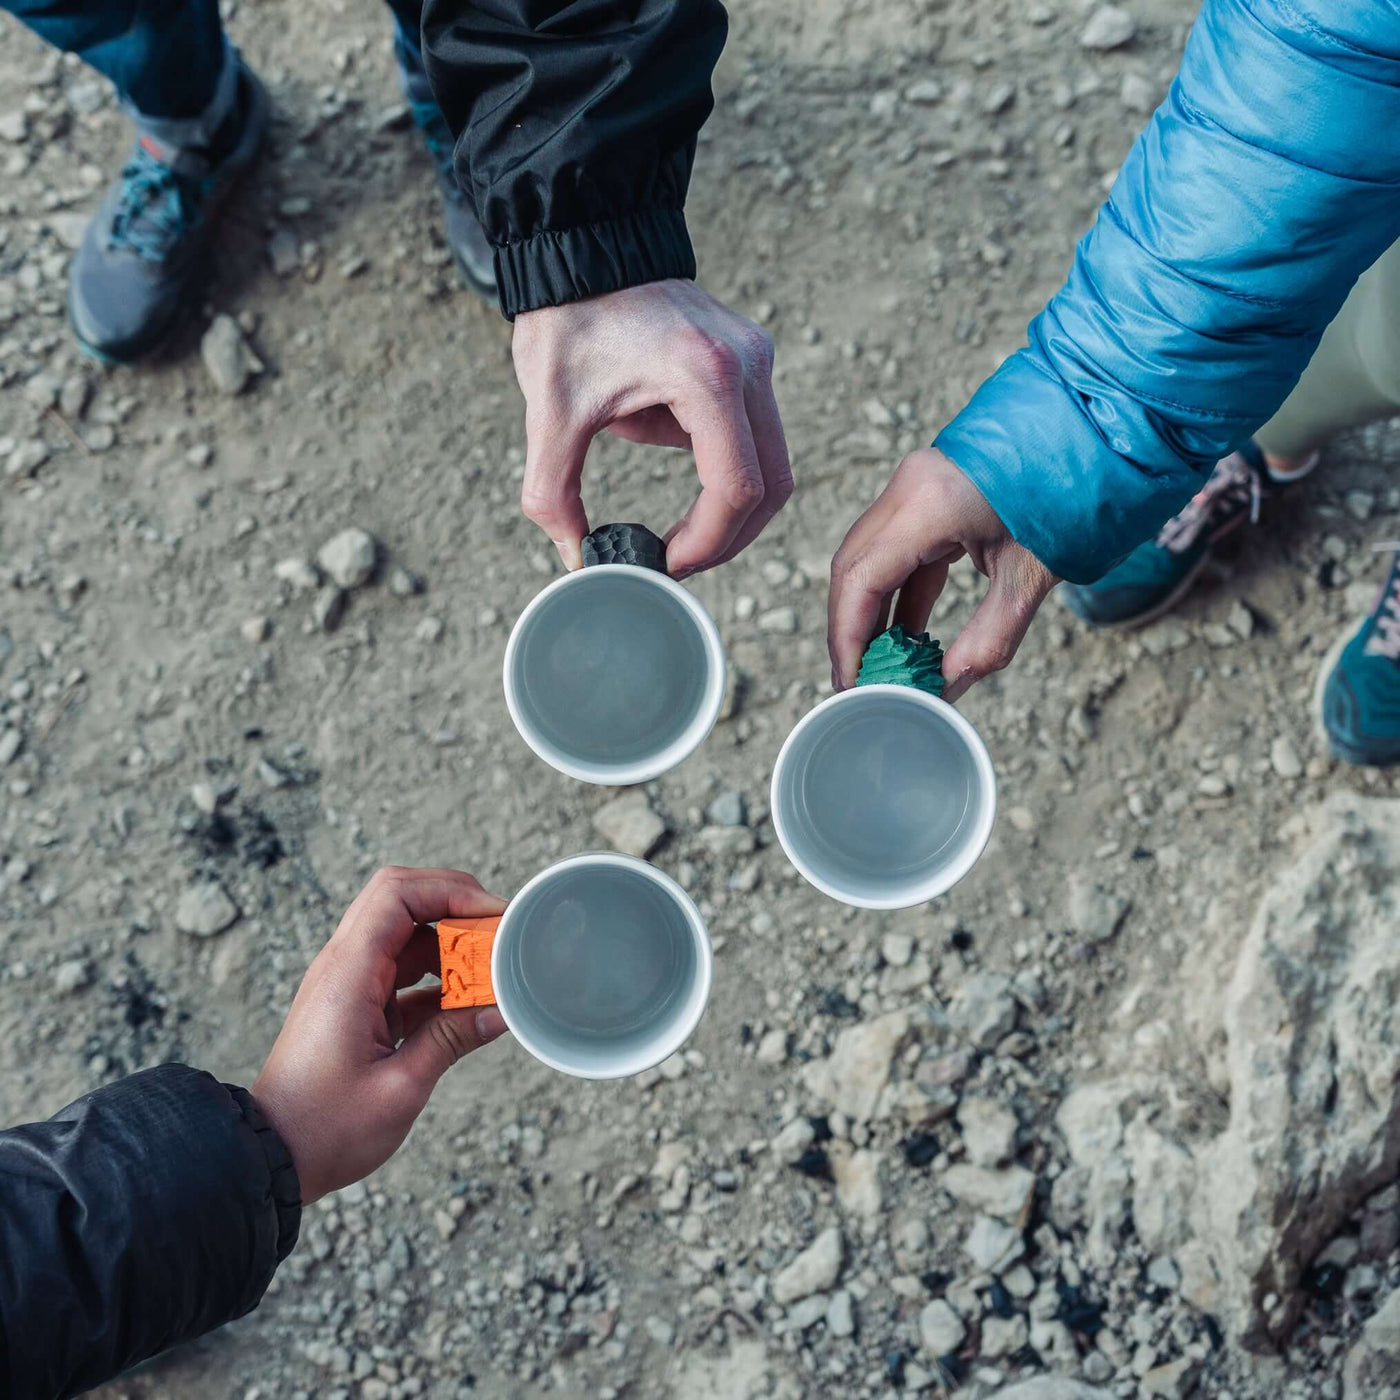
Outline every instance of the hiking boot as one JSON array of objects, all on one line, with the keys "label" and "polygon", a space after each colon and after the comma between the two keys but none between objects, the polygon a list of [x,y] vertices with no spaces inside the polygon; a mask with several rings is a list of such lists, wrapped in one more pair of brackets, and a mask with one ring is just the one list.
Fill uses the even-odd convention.
[{"label": "hiking boot", "polygon": [[453,164],[454,139],[434,97],[417,47],[401,32],[396,35],[395,51],[402,87],[414,121],[422,135],[435,168],[442,199],[447,241],[463,281],[478,296],[493,303],[498,299],[493,250],[471,204],[456,179]]},{"label": "hiking boot", "polygon": [[1208,560],[1215,543],[1247,521],[1256,523],[1261,502],[1276,495],[1308,473],[1316,463],[1317,453],[1301,469],[1284,480],[1271,473],[1258,446],[1251,442],[1218,462],[1206,484],[1178,515],[1165,525],[1154,540],[1137,548],[1099,581],[1086,585],[1064,584],[1060,590],[1067,606],[1082,620],[1094,626],[1138,626],[1151,621],[1168,611],[1187,593]]},{"label": "hiking boot", "polygon": [[131,158],[98,207],[70,269],[67,313],[82,348],[107,361],[134,362],[158,347],[173,330],[181,312],[196,304],[207,276],[214,223],[220,207],[256,159],[271,116],[267,94],[253,72],[238,58],[238,103],[212,148],[166,147],[148,133],[140,133]]},{"label": "hiking boot", "polygon": [[1381,548],[1396,548],[1385,582],[1370,613],[1350,639],[1340,640],[1325,660],[1320,671],[1320,718],[1332,751],[1343,760],[1357,765],[1386,766],[1400,762],[1400,548],[1389,544]]}]

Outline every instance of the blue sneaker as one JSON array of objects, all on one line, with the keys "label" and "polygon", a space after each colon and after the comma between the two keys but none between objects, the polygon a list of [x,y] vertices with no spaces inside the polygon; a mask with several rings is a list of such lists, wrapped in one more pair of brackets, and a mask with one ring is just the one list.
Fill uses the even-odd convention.
[{"label": "blue sneaker", "polygon": [[1332,751],[1345,762],[1368,766],[1388,766],[1400,762],[1400,548],[1396,549],[1377,601],[1354,635],[1336,644],[1320,668],[1320,719]]},{"label": "blue sneaker", "polygon": [[1218,462],[1207,482],[1183,510],[1163,527],[1156,539],[1139,547],[1099,581],[1088,585],[1063,584],[1060,591],[1070,611],[1093,627],[1142,626],[1167,612],[1189,591],[1218,541],[1246,522],[1257,523],[1260,504],[1307,475],[1318,460],[1315,453],[1302,469],[1285,479],[1272,475],[1259,448],[1252,441]]},{"label": "blue sneaker", "polygon": [[471,204],[457,182],[453,163],[454,139],[432,93],[419,50],[400,30],[396,35],[395,52],[402,87],[414,121],[422,135],[435,167],[443,204],[447,242],[464,283],[479,296],[493,303],[498,299],[493,250]]},{"label": "blue sneaker", "polygon": [[136,361],[159,347],[188,308],[197,305],[207,274],[216,212],[259,155],[271,113],[266,92],[254,74],[239,60],[239,103],[217,150],[164,147],[150,135],[141,135],[131,157],[99,205],[69,270],[68,320],[83,348],[101,359],[120,362]]}]

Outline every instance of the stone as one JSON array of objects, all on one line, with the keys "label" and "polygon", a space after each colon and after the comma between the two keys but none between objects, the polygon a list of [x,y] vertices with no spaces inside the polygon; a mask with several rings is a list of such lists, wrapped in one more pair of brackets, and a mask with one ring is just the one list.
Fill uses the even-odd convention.
[{"label": "stone", "polygon": [[[391,571],[388,582],[390,592],[397,597],[406,597],[415,596],[424,592],[425,584],[422,578],[405,568],[398,566]],[[497,619],[492,609],[493,616],[487,620],[478,619],[483,625],[491,626]]]},{"label": "stone", "polygon": [[854,1335],[856,1328],[853,1298],[849,1291],[842,1289],[833,1293],[827,1304],[825,1319],[828,1332],[831,1336],[838,1338],[848,1338]]},{"label": "stone", "polygon": [[1028,1343],[1028,1322],[1026,1316],[1018,1313],[1009,1318],[991,1316],[984,1319],[982,1324],[980,1354],[985,1359],[993,1360],[1014,1354]]},{"label": "stone", "polygon": [[92,978],[91,967],[85,959],[71,959],[63,962],[54,970],[53,983],[55,992],[60,996],[72,994],[90,985]]},{"label": "stone", "polygon": [[922,79],[909,85],[904,92],[904,99],[914,105],[933,105],[939,102],[943,95],[943,85],[934,79]]},{"label": "stone", "polygon": [[31,476],[48,461],[51,454],[47,445],[41,439],[31,439],[16,446],[8,453],[5,463],[5,476],[14,478]]},{"label": "stone", "polygon": [[1037,1376],[988,1395],[987,1400],[1117,1400],[1113,1392],[1095,1387],[1070,1378],[1059,1376]]},{"label": "stone", "polygon": [[241,394],[251,379],[265,368],[248,345],[238,322],[224,313],[214,318],[201,340],[201,358],[214,385],[222,393],[231,397]]},{"label": "stone", "polygon": [[958,1163],[948,1167],[939,1184],[958,1200],[970,1208],[1005,1221],[1016,1221],[1034,1187],[1036,1176],[1029,1170],[1018,1165],[1000,1170],[963,1163]]},{"label": "stone", "polygon": [[1288,780],[1295,779],[1303,775],[1304,767],[1296,748],[1290,738],[1285,735],[1278,735],[1272,742],[1270,752],[1270,761],[1274,771],[1279,777]]},{"label": "stone", "polygon": [[757,618],[760,630],[771,633],[782,634],[794,634],[799,630],[800,624],[799,614],[794,606],[784,606],[764,612]]},{"label": "stone", "polygon": [[1344,1400],[1379,1400],[1383,1397],[1400,1394],[1400,1290],[1391,1294],[1365,1325],[1346,1357],[1343,1373]]},{"label": "stone", "polygon": [[875,1152],[864,1149],[853,1151],[843,1143],[832,1143],[829,1155],[838,1202],[844,1210],[866,1223],[874,1222],[879,1216],[883,1202],[880,1174],[880,1156]]},{"label": "stone", "polygon": [[1400,871],[1400,803],[1341,792],[1308,815],[1311,844],[1284,859],[1269,880],[1225,993],[1224,1018],[1230,1113],[1225,1132],[1194,1152],[1199,1170],[1193,1213],[1194,1235],[1210,1246],[1220,1281],[1220,1314],[1231,1336],[1247,1346],[1265,1346],[1284,1337],[1306,1303],[1304,1275],[1312,1260],[1370,1195],[1392,1183],[1400,1172],[1400,1079],[1394,1071],[1400,1038],[1400,941],[1395,938],[1395,890]]},{"label": "stone", "polygon": [[966,1335],[966,1327],[962,1320],[945,1299],[934,1299],[920,1311],[918,1322],[920,1341],[923,1350],[935,1358],[954,1352],[960,1346]]},{"label": "stone", "polygon": [[766,1032],[760,1041],[754,1058],[761,1064],[772,1065],[782,1064],[786,1060],[788,1052],[788,1033],[779,1027]]},{"label": "stone", "polygon": [[82,245],[90,219],[88,213],[78,212],[57,212],[47,215],[45,221],[61,245],[70,252],[76,252]]},{"label": "stone", "polygon": [[839,1278],[844,1256],[844,1241],[839,1227],[831,1226],[824,1230],[773,1279],[772,1289],[774,1300],[784,1307],[816,1293],[829,1291]]},{"label": "stone", "polygon": [[1139,1114],[1128,1127],[1125,1140],[1125,1154],[1130,1167],[1133,1183],[1132,1211],[1135,1231],[1144,1248],[1158,1255],[1173,1252],[1190,1238],[1192,1201],[1196,1179],[1196,1165],[1189,1151],[1155,1130]]},{"label": "stone", "polygon": [[240,627],[241,634],[245,641],[254,644],[265,642],[272,634],[272,620],[265,616],[257,616],[245,620]]},{"label": "stone", "polygon": [[964,1251],[979,1273],[999,1273],[1022,1257],[1025,1249],[1021,1234],[1014,1226],[982,1214],[974,1223],[964,1242]]},{"label": "stone", "polygon": [[1159,1255],[1151,1260],[1146,1271],[1147,1281],[1156,1287],[1162,1288],[1175,1292],[1179,1287],[1181,1279],[1180,1273],[1174,1262],[1169,1258]]},{"label": "stone", "polygon": [[435,644],[441,640],[445,630],[445,625],[440,618],[430,615],[421,619],[414,630],[415,637],[420,641],[430,644]]},{"label": "stone", "polygon": [[830,1059],[810,1062],[804,1075],[809,1090],[855,1123],[866,1123],[874,1116],[890,1074],[893,1061],[910,1030],[910,1014],[900,1010],[840,1032]]},{"label": "stone", "polygon": [[0,115],[0,140],[15,144],[23,143],[27,138],[29,127],[28,113],[22,108],[16,108]]},{"label": "stone", "polygon": [[1116,5],[1101,5],[1090,17],[1080,35],[1079,45],[1088,50],[1107,51],[1120,47],[1131,41],[1136,32],[1136,21],[1130,13]]},{"label": "stone", "polygon": [[189,886],[180,896],[175,911],[175,926],[182,931],[197,937],[211,937],[229,928],[240,917],[240,911],[218,880],[204,879]]},{"label": "stone", "polygon": [[655,850],[667,833],[667,824],[652,808],[645,792],[632,790],[601,806],[593,815],[593,826],[614,850],[643,860]]},{"label": "stone", "polygon": [[12,763],[19,753],[23,743],[22,732],[16,728],[7,728],[0,731],[0,767],[4,767]]},{"label": "stone", "polygon": [[1129,110],[1144,115],[1151,113],[1158,104],[1158,90],[1155,84],[1142,74],[1134,71],[1124,73],[1120,87],[1120,101]]},{"label": "stone", "polygon": [[968,977],[961,986],[949,1010],[949,1024],[977,1048],[989,1049],[1015,1028],[1017,1008],[1008,979],[998,974],[980,971]]},{"label": "stone", "polygon": [[301,265],[300,244],[295,235],[287,230],[277,230],[269,240],[267,247],[268,261],[275,275],[280,278],[286,278],[298,271]]},{"label": "stone", "polygon": [[309,591],[319,586],[320,576],[316,568],[310,561],[299,558],[289,558],[278,562],[274,567],[274,574],[277,579],[287,583],[298,592]]},{"label": "stone", "polygon": [[968,1159],[975,1164],[994,1167],[1009,1159],[1014,1153],[1018,1123],[1015,1114],[991,1099],[970,1096],[964,1099],[958,1108],[957,1117]]},{"label": "stone", "polygon": [[1127,899],[1086,878],[1076,876],[1071,880],[1069,902],[1069,917],[1072,926],[1083,939],[1094,944],[1105,942],[1117,934],[1131,906]]},{"label": "stone", "polygon": [[1064,1139],[1072,1160],[1078,1165],[1091,1169],[1118,1150],[1125,1138],[1121,1104],[1128,1091],[1123,1080],[1110,1080],[1077,1087],[1062,1101],[1055,1118],[1056,1125]]},{"label": "stone", "polygon": [[369,581],[373,574],[376,562],[377,548],[375,538],[360,527],[350,527],[341,531],[323,544],[317,555],[317,564],[340,588],[355,589]]},{"label": "stone", "polygon": [[1148,1369],[1142,1376],[1139,1385],[1139,1395],[1145,1400],[1183,1400],[1195,1391],[1200,1371],[1200,1363],[1194,1359],[1185,1357]]},{"label": "stone", "polygon": [[914,951],[914,940],[908,933],[890,932],[883,936],[881,946],[881,954],[885,963],[892,967],[906,967],[909,963]]},{"label": "stone", "polygon": [[741,792],[731,790],[720,793],[705,810],[706,821],[714,826],[725,828],[737,828],[747,825],[747,812],[745,800]]},{"label": "stone", "polygon": [[775,1160],[786,1165],[798,1161],[815,1141],[815,1131],[808,1119],[800,1116],[789,1123],[771,1140],[770,1147]]}]

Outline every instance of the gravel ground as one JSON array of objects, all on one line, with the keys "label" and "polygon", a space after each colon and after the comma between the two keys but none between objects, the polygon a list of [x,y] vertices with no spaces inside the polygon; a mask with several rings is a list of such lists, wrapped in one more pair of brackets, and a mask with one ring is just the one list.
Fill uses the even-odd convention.
[{"label": "gravel ground", "polygon": [[[1366,604],[1380,572],[1370,544],[1397,533],[1399,437],[1385,426],[1336,445],[1321,470],[1227,553],[1179,613],[1139,634],[1091,635],[1051,600],[1014,667],[964,702],[998,765],[1002,812],[984,860],[952,895],[902,915],[847,911],[800,883],[774,844],[766,775],[789,727],[824,693],[826,561],[903,451],[924,443],[1023,334],[1171,73],[1194,8],[1181,0],[1109,13],[1077,3],[761,2],[736,10],[689,204],[705,284],[771,330],[799,491],[756,548],[695,584],[747,683],[708,745],[643,795],[669,832],[652,857],[700,901],[718,949],[711,1010],[684,1054],[633,1082],[581,1085],[498,1043],[453,1072],[394,1162],[306,1215],[302,1241],[256,1314],[101,1391],[106,1398],[393,1400],[408,1396],[781,1397],[994,1394],[1026,1400],[1188,1396],[1373,1400],[1396,1383],[1397,1100],[1390,1004],[1400,980],[1391,876],[1400,871],[1394,778],[1333,764],[1315,735],[1309,700],[1320,658]],[[458,865],[505,894],[553,859],[600,843],[595,814],[611,799],[536,763],[509,727],[498,674],[510,622],[558,564],[516,507],[524,439],[505,323],[454,285],[428,162],[395,103],[387,17],[370,4],[241,2],[230,23],[278,105],[271,153],[228,220],[212,302],[164,365],[104,372],[75,352],[62,317],[66,266],[88,211],[128,138],[105,88],[5,23],[0,50],[0,1119],[22,1122],[135,1068],[177,1057],[247,1084],[270,1045],[301,971],[371,870],[384,863]],[[587,483],[593,518],[674,519],[692,490],[686,461],[612,441],[597,447]],[[342,592],[314,561],[348,527],[373,537],[374,573]],[[972,611],[981,581],[960,565],[935,620],[945,643]]]}]

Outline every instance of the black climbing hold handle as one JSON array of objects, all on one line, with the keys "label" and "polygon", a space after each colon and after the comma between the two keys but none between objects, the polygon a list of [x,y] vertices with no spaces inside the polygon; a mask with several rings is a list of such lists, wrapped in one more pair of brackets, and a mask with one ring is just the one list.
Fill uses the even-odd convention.
[{"label": "black climbing hold handle", "polygon": [[582,560],[585,567],[600,564],[627,564],[667,572],[665,543],[643,525],[632,523],[615,523],[599,527],[583,539],[581,547]]}]

